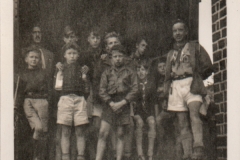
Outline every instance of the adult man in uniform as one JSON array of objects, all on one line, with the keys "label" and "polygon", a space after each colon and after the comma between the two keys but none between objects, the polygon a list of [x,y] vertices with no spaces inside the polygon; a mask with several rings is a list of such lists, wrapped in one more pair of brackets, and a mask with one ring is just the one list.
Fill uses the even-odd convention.
[{"label": "adult man in uniform", "polygon": [[[32,47],[40,50],[41,54],[41,68],[42,68],[47,70],[48,74],[52,74],[53,68],[53,53],[48,50],[47,49],[43,47],[42,42],[42,31],[40,25],[34,25],[31,32],[31,37],[32,37],[30,46],[28,47]],[[26,49],[27,48],[23,49],[23,54]]]},{"label": "adult man in uniform", "polygon": [[[204,153],[202,122],[200,118],[199,110],[202,103],[202,97],[206,95],[207,92],[205,86],[204,88],[203,80],[210,76],[212,74],[213,70],[212,64],[208,54],[203,47],[199,44],[195,42],[190,42],[187,40],[188,30],[186,24],[181,20],[177,20],[173,25],[172,29],[175,42],[172,50],[170,50],[167,56],[166,68],[165,83],[164,87],[165,94],[168,94],[168,110],[176,113],[178,120],[178,127],[180,131],[180,135],[178,138],[182,144],[184,152],[183,159],[203,159]],[[188,116],[188,112],[189,110],[192,133],[192,135],[189,128],[190,126]],[[193,154],[192,151],[192,137],[193,139]]]}]

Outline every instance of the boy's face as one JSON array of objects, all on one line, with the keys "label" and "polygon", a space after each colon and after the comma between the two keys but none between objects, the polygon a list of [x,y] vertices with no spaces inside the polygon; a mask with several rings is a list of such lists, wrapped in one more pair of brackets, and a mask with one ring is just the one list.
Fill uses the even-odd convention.
[{"label": "boy's face", "polygon": [[184,23],[179,23],[181,22],[174,24],[172,29],[173,33],[173,38],[174,38],[176,42],[183,42],[181,41],[185,40],[186,36],[187,36],[188,32],[185,27]]},{"label": "boy's face", "polygon": [[71,34],[64,36],[63,41],[64,39],[65,44],[72,43],[76,43],[78,41],[78,37],[74,34],[76,33],[71,33]]},{"label": "boy's face", "polygon": [[106,48],[109,52],[113,46],[116,45],[120,45],[121,44],[118,38],[116,37],[109,37],[107,40]]},{"label": "boy's face", "polygon": [[34,42],[36,43],[40,43],[41,41],[42,35],[40,27],[34,27],[32,31],[32,37]]},{"label": "boy's face", "polygon": [[40,60],[40,56],[39,53],[32,51],[30,51],[27,56],[26,55],[25,61],[28,65],[28,67],[29,69],[34,68],[37,66]]},{"label": "boy's face", "polygon": [[142,80],[145,79],[148,73],[148,70],[146,69],[142,66],[139,68],[137,68],[137,72],[138,78]]},{"label": "boy's face", "polygon": [[74,49],[70,48],[71,49],[66,50],[64,56],[64,57],[69,65],[70,64],[71,64],[76,62],[79,56],[78,51]]},{"label": "boy's face", "polygon": [[137,50],[140,55],[143,55],[147,47],[147,44],[145,40],[143,39],[140,43],[136,45]]},{"label": "boy's face", "polygon": [[158,73],[160,73],[161,75],[165,75],[165,70],[166,64],[163,62],[159,63],[158,64],[158,69],[157,67]]},{"label": "boy's face", "polygon": [[124,54],[118,51],[112,51],[112,62],[115,67],[121,67],[123,64]]},{"label": "boy's face", "polygon": [[101,40],[100,36],[96,36],[92,33],[94,32],[91,32],[88,38],[88,41],[91,47],[94,48],[98,48],[100,44]]}]

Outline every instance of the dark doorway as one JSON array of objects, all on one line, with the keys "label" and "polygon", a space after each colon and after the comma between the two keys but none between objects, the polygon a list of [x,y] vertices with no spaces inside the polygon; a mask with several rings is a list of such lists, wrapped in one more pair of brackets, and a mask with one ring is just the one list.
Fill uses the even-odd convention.
[{"label": "dark doorway", "polygon": [[104,32],[113,31],[117,31],[124,37],[125,43],[130,50],[136,37],[140,34],[145,34],[149,39],[151,51],[151,55],[153,56],[161,54],[165,54],[171,41],[171,26],[173,21],[178,18],[182,19],[187,22],[190,30],[190,40],[198,40],[198,1],[192,0],[117,0],[119,1],[113,0],[60,0],[62,1],[54,0],[19,0],[18,20],[16,22],[19,29],[19,36],[15,37],[18,40],[15,48],[21,48],[28,44],[28,34],[33,24],[39,22],[42,24],[42,29],[44,29],[44,38],[46,47],[50,50],[54,52],[58,51],[58,47],[62,42],[62,38],[61,38],[64,26],[68,25],[68,24],[76,26],[79,32],[80,38],[80,45],[84,48],[86,44],[86,32],[88,28],[94,25],[99,25]]}]

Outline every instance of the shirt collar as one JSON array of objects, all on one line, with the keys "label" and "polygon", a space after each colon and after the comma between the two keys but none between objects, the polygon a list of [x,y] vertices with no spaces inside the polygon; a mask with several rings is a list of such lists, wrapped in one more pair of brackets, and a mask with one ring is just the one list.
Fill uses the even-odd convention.
[{"label": "shirt collar", "polygon": [[179,45],[176,44],[178,43],[174,43],[173,48],[173,49],[177,50],[184,49],[182,48],[186,45],[187,41],[185,41]]}]

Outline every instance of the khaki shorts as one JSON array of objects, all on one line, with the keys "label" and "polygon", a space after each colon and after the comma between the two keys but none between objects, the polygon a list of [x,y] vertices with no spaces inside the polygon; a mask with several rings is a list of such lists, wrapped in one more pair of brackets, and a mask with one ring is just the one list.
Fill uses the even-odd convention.
[{"label": "khaki shorts", "polygon": [[202,102],[202,97],[201,95],[197,95],[193,94],[190,92],[190,88],[192,81],[192,79],[194,78],[190,77],[188,78],[187,78],[179,80],[174,80],[171,85],[172,90],[169,95],[168,106],[168,111],[188,111],[187,105],[190,103],[195,101]]},{"label": "khaki shorts", "polygon": [[38,139],[40,134],[40,130],[44,131],[42,132],[47,132],[48,130],[49,110],[48,112],[48,101],[45,99],[41,99],[25,98],[23,108],[24,106],[24,110],[26,117],[27,118],[31,128],[34,129],[35,129],[34,134],[34,139]]},{"label": "khaki shorts", "polygon": [[74,121],[74,126],[76,126],[81,125],[89,123],[87,112],[86,102],[83,96],[78,96],[74,94],[69,94],[71,95],[61,96],[59,102],[58,102],[57,121],[58,124],[64,124],[62,125],[72,126]]}]

